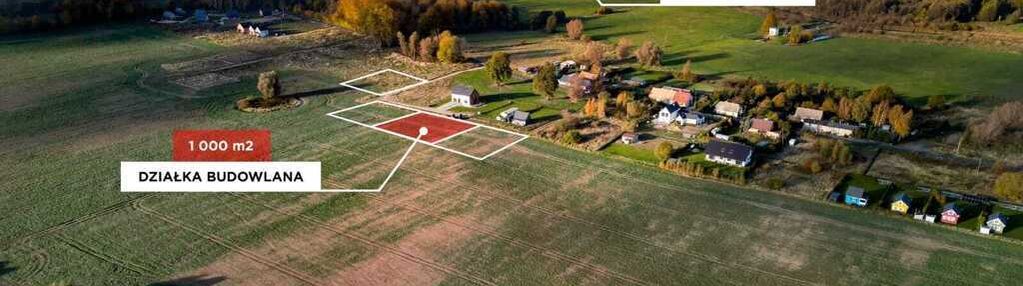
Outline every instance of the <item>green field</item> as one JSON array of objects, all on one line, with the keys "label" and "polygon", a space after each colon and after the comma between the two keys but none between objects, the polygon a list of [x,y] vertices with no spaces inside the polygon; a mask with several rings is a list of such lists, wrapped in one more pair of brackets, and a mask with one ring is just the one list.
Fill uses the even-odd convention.
[{"label": "green field", "polygon": [[[692,59],[695,70],[703,75],[765,78],[773,80],[795,80],[807,82],[828,81],[834,85],[855,87],[865,89],[877,84],[889,84],[902,94],[921,104],[929,95],[944,95],[953,100],[992,97],[995,102],[1016,99],[1023,84],[1017,77],[1023,73],[1023,55],[1019,54],[984,51],[974,49],[843,37],[803,46],[795,47],[753,41],[761,20],[759,16],[728,8],[691,8],[659,7],[655,8],[631,8],[626,11],[604,16],[586,18],[586,31],[593,39],[614,42],[621,37],[627,37],[637,45],[650,39],[665,49],[665,64],[676,69],[688,59]],[[596,8],[595,1],[585,0],[547,1],[543,0],[512,0],[508,2],[537,10],[566,10],[570,16],[592,16]],[[471,39],[479,41],[504,41],[504,37],[489,35]],[[507,40],[520,41],[526,35],[510,35]]]},{"label": "green field", "polygon": [[[0,79],[2,91],[0,177],[5,179],[0,196],[0,284],[43,285],[62,280],[78,285],[141,285],[164,281],[232,285],[369,284],[522,285],[559,284],[743,284],[776,285],[950,284],[1013,285],[1023,278],[1023,249],[1021,245],[801,199],[676,176],[646,165],[573,150],[532,138],[486,161],[476,161],[425,146],[418,146],[382,194],[126,194],[118,192],[119,161],[169,161],[172,130],[204,128],[229,129],[266,128],[273,132],[274,161],[323,161],[325,188],[376,188],[410,143],[405,140],[340,121],[323,115],[353,105],[366,94],[346,90],[306,97],[300,108],[266,114],[241,113],[233,109],[234,100],[255,94],[255,78],[247,75],[238,83],[197,92],[191,99],[175,97],[173,84],[144,78],[159,72],[159,64],[199,58],[228,50],[195,39],[143,27],[115,26],[75,31],[52,36],[0,40],[0,63],[12,74]],[[325,74],[278,67],[292,92],[337,87],[338,78]],[[483,94],[501,94],[522,87],[507,87]]]}]

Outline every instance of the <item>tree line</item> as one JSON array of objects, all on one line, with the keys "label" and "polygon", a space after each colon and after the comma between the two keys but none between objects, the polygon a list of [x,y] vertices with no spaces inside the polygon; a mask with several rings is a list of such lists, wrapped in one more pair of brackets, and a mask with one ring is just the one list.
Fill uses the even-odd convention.
[{"label": "tree line", "polygon": [[272,9],[285,9],[298,13],[306,11],[323,11],[333,6],[336,0],[175,0],[165,1],[127,0],[46,0],[42,1],[11,1],[0,5],[0,34],[28,32],[39,32],[77,26],[135,20],[146,17],[160,16],[161,12],[181,8],[190,11],[196,9],[226,10],[233,9],[244,11],[267,8]]},{"label": "tree line", "polygon": [[338,2],[326,17],[329,22],[369,35],[379,40],[382,45],[389,46],[395,44],[395,33],[400,32],[407,34],[415,32],[424,35],[433,35],[445,31],[460,33],[516,29],[520,27],[520,16],[526,13],[523,9],[510,6],[504,3],[492,0],[435,0],[413,1],[385,0],[347,0]]},{"label": "tree line", "polygon": [[819,0],[813,11],[815,16],[851,24],[898,25],[924,25],[943,22],[958,22],[962,23],[976,21],[1008,21],[1012,23],[1018,23],[1023,15],[1023,0],[959,0],[955,1],[941,0]]}]

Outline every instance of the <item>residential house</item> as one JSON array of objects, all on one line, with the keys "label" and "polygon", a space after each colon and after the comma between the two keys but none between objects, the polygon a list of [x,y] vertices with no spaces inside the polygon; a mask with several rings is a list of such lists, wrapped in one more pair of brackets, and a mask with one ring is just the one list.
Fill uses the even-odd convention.
[{"label": "residential house", "polygon": [[860,207],[865,207],[869,202],[868,196],[863,188],[855,186],[849,186],[845,194],[845,203],[848,205]]},{"label": "residential house", "polygon": [[780,134],[774,131],[774,122],[768,119],[756,118],[752,120],[751,128],[746,132],[758,134],[771,138],[780,138]]},{"label": "residential house", "polygon": [[947,224],[954,225],[958,224],[959,220],[961,216],[962,212],[961,208],[957,206],[954,202],[945,205],[941,214],[941,222]]},{"label": "residential house", "polygon": [[514,125],[521,126],[525,126],[529,124],[529,121],[530,113],[521,111],[516,111],[512,113],[511,123]]},{"label": "residential house", "polygon": [[903,192],[895,195],[893,200],[890,205],[890,210],[904,214],[908,213],[910,209],[912,204],[912,199],[905,193]]},{"label": "residential house", "polygon": [[999,234],[1003,233],[1005,229],[1008,224],[1008,220],[1006,216],[1001,213],[995,213],[990,215],[987,220],[985,224],[990,229],[995,233]]},{"label": "residential house", "polygon": [[753,148],[743,144],[732,142],[716,140],[711,140],[705,147],[706,160],[713,162],[741,167],[748,167],[752,162]]},{"label": "residential house", "polygon": [[578,83],[582,86],[583,91],[587,93],[590,92],[593,86],[593,81],[580,77],[579,74],[566,74],[558,79],[558,84],[564,86],[571,87]]},{"label": "residential house", "polygon": [[245,23],[239,23],[236,25],[236,29],[240,34],[244,34],[248,33],[248,28],[247,28]]},{"label": "residential house", "polygon": [[480,105],[479,92],[474,88],[462,85],[457,85],[452,88],[451,97],[451,102],[461,106],[468,107],[472,107]]},{"label": "residential house", "polygon": [[627,132],[622,135],[622,139],[621,139],[624,144],[631,144],[638,143],[639,141],[639,136],[637,133],[631,132]]},{"label": "residential house", "polygon": [[805,130],[820,134],[828,134],[841,137],[852,137],[859,128],[858,126],[830,121],[825,121],[806,119],[805,118],[803,127]]},{"label": "residential house", "polygon": [[738,117],[742,115],[743,109],[740,104],[724,101],[720,101],[715,106],[715,113],[726,116],[733,117]]},{"label": "residential house", "polygon": [[675,104],[684,107],[690,107],[693,103],[694,98],[691,91],[684,89],[669,87],[654,87],[647,96],[654,101],[666,104]]},{"label": "residential house", "polygon": [[654,123],[658,125],[667,125],[671,123],[676,121],[679,116],[681,109],[678,105],[673,104],[669,104],[662,108],[658,113],[656,118],[654,119]]},{"label": "residential house", "polygon": [[824,112],[821,110],[813,109],[809,108],[797,107],[796,111],[790,118],[790,119],[803,122],[805,120],[810,120],[819,121],[823,120]]}]

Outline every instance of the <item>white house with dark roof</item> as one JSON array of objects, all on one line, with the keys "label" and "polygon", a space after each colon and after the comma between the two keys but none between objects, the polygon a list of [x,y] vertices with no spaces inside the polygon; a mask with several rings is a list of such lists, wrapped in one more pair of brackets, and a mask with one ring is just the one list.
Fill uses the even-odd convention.
[{"label": "white house with dark roof", "polygon": [[741,167],[747,167],[752,163],[753,147],[738,143],[716,140],[711,140],[705,147],[705,151],[706,159],[713,162]]},{"label": "white house with dark roof", "polygon": [[530,113],[516,110],[512,114],[511,119],[511,123],[518,126],[525,126],[529,124],[529,121]]},{"label": "white house with dark roof", "polygon": [[1006,216],[1001,213],[994,213],[987,218],[985,225],[989,228],[995,233],[999,234],[1003,233],[1008,224],[1008,220]]},{"label": "white house with dark roof", "polygon": [[654,118],[654,123],[658,125],[667,125],[672,123],[676,121],[679,116],[682,109],[677,105],[673,104],[669,104],[662,108],[658,113],[655,119]]},{"label": "white house with dark roof", "polygon": [[474,88],[462,85],[457,85],[452,88],[451,95],[451,102],[452,102],[460,106],[469,107],[474,107],[480,105],[479,95],[478,91]]}]

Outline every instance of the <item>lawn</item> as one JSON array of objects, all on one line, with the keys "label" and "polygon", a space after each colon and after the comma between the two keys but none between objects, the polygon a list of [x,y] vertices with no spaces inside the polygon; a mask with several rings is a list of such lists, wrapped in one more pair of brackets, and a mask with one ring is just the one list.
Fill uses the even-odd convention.
[{"label": "lawn", "polygon": [[607,154],[624,157],[630,159],[651,164],[656,164],[660,162],[652,150],[645,149],[624,144],[618,143],[613,143],[601,151]]},{"label": "lawn", "polygon": [[[759,16],[730,8],[657,7],[653,8],[633,8],[606,16],[587,18],[586,33],[596,40],[614,42],[625,36],[638,45],[644,41],[654,41],[665,50],[665,65],[675,70],[688,59],[692,59],[694,68],[698,73],[711,76],[754,77],[775,80],[795,80],[807,82],[827,81],[834,85],[866,89],[877,84],[890,84],[899,93],[921,104],[929,95],[946,95],[949,99],[966,101],[975,98],[991,97],[998,101],[1016,99],[1023,82],[1016,79],[1016,75],[1023,74],[1023,55],[965,48],[843,37],[818,43],[796,47],[752,41],[761,21]],[[510,0],[514,4],[519,4],[534,10],[551,10],[564,9],[571,16],[591,16],[596,8],[595,1],[584,0],[551,1],[537,0]],[[498,37],[480,40],[502,41]]]},{"label": "lawn", "polygon": [[455,78],[456,83],[475,87],[481,95],[481,100],[484,105],[478,108],[469,108],[459,107],[451,110],[457,112],[480,112],[481,119],[493,121],[504,110],[514,107],[525,112],[531,112],[530,119],[532,123],[536,123],[559,119],[561,110],[577,111],[585,104],[581,102],[573,103],[567,99],[562,87],[559,89],[554,99],[549,100],[532,92],[532,83],[530,79],[516,78],[509,83],[502,86],[495,86],[483,70],[463,73]]},{"label": "lawn", "polygon": [[852,186],[863,188],[868,200],[868,206],[875,206],[881,204],[883,204],[886,199],[886,194],[889,189],[879,183],[876,178],[859,174],[852,173],[847,175],[845,179],[835,189],[843,193],[844,193]]},{"label": "lawn", "polygon": [[[681,177],[652,167],[567,148],[540,140],[527,140],[483,162],[424,146],[417,146],[383,191],[377,194],[127,194],[118,192],[119,161],[169,161],[173,129],[269,129],[273,134],[274,161],[322,161],[325,188],[376,188],[409,146],[407,141],[323,115],[355,104],[366,95],[349,89],[307,97],[300,108],[266,114],[243,113],[233,109],[233,100],[255,93],[255,77],[243,77],[241,82],[199,92],[193,99],[183,99],[139,85],[143,73],[158,73],[159,64],[197,58],[223,50],[198,40],[146,28],[116,26],[32,39],[0,50],[0,60],[15,70],[7,86],[18,86],[23,104],[4,106],[0,178],[5,178],[0,197],[0,284],[45,285],[62,280],[77,285],[146,285],[158,282],[253,285],[340,284],[360,285],[393,283],[462,285],[631,284],[753,284],[764,285],[821,284],[944,284],[1010,285],[1023,278],[1022,250],[1018,245],[782,195]],[[337,76],[279,67],[289,90],[336,88]],[[496,93],[482,84],[485,96]],[[550,105],[570,105],[560,98]],[[543,102],[533,95],[526,101]]]}]

